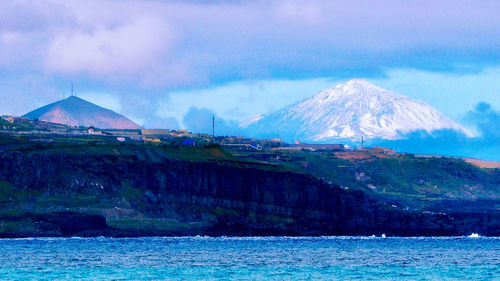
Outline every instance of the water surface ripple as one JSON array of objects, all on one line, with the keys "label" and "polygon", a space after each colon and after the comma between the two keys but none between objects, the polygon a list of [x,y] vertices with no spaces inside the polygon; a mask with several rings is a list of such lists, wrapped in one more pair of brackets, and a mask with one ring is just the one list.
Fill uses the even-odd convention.
[{"label": "water surface ripple", "polygon": [[161,237],[155,238],[56,238],[0,239],[0,280],[217,280],[364,280],[500,280],[500,238],[475,238],[463,237],[441,238],[380,238],[358,237],[256,237],[240,238],[222,237],[218,238],[202,237]]}]

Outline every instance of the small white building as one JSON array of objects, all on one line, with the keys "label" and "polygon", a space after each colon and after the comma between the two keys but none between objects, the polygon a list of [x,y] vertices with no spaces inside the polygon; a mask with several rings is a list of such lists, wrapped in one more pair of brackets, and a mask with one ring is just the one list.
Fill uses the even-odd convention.
[{"label": "small white building", "polygon": [[89,127],[87,130],[87,133],[90,135],[102,135],[102,131],[98,130],[93,127]]}]

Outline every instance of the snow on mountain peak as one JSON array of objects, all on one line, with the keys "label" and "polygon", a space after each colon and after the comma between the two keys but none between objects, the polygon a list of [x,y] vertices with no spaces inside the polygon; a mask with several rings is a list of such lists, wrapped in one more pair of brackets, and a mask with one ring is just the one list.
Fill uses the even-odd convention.
[{"label": "snow on mountain peak", "polygon": [[260,114],[258,115],[253,117],[240,123],[240,127],[245,127],[251,124],[256,122],[265,117],[264,115]]},{"label": "snow on mountain peak", "polygon": [[329,89],[320,92],[308,98],[286,107],[276,112],[262,116],[243,125],[249,135],[272,137],[279,135],[307,141],[324,141],[336,139],[358,139],[362,137],[369,138],[396,139],[407,133],[418,130],[424,130],[428,132],[441,129],[452,129],[468,133],[465,129],[422,101],[415,100],[397,93],[383,89],[361,79],[352,79]]},{"label": "snow on mountain peak", "polygon": [[366,87],[376,87],[376,86],[363,79],[355,78],[356,79],[352,79],[345,82],[336,86],[337,87],[355,86]]}]

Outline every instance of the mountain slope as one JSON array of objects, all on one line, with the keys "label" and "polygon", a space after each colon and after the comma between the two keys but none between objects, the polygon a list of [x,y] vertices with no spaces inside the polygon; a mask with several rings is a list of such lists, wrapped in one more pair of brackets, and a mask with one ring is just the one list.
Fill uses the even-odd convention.
[{"label": "mountain slope", "polygon": [[353,79],[337,86],[320,92],[313,96],[283,108],[275,112],[255,119],[243,125],[248,135],[254,135],[264,137],[274,137],[278,136],[309,141],[324,141],[338,139],[358,139],[362,137],[366,138],[397,139],[407,133],[418,130],[424,130],[428,132],[441,129],[453,129],[466,133],[465,129],[425,103],[378,87],[363,80]]},{"label": "mountain slope", "polygon": [[140,126],[123,116],[113,111],[96,105],[75,96],[70,97],[65,99],[39,108],[24,115],[23,117],[27,117],[31,119],[38,119],[44,121],[68,125],[71,126],[84,126],[88,127],[92,126],[100,128],[111,129],[139,129]]}]

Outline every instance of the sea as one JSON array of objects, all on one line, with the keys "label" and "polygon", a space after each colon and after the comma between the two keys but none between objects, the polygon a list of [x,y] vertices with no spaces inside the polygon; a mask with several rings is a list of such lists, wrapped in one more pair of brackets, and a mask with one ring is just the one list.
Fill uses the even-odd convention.
[{"label": "sea", "polygon": [[0,280],[500,280],[500,238],[482,237],[474,235],[469,237],[403,238],[385,237],[192,237],[116,238],[44,238],[0,239]]}]

